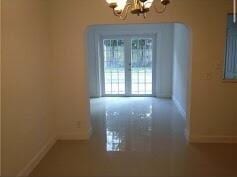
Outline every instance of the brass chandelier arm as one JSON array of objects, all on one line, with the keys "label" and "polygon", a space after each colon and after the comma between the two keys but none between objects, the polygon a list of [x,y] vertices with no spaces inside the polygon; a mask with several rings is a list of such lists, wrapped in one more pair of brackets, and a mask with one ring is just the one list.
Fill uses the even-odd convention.
[{"label": "brass chandelier arm", "polygon": [[119,17],[123,20],[125,20],[127,18],[129,9],[133,6],[132,5],[131,3],[128,3],[125,9],[122,13],[123,15]]},{"label": "brass chandelier arm", "polygon": [[114,15],[119,17],[120,19],[125,20],[127,18],[129,9],[132,7],[132,3],[128,3],[124,9],[123,11],[119,12],[116,11],[114,7],[113,10]]},{"label": "brass chandelier arm", "polygon": [[120,16],[121,13],[117,12],[114,7],[113,9],[113,14],[116,16]]}]

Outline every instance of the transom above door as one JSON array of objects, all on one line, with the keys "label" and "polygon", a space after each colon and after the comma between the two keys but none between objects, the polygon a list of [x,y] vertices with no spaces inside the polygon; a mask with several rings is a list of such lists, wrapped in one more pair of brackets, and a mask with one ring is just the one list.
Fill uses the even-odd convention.
[{"label": "transom above door", "polygon": [[103,96],[153,96],[154,80],[153,68],[154,64],[154,38],[151,36],[141,36],[119,37],[115,37],[105,38],[102,41],[102,45],[101,49],[102,51],[101,70],[102,86],[102,90]]}]

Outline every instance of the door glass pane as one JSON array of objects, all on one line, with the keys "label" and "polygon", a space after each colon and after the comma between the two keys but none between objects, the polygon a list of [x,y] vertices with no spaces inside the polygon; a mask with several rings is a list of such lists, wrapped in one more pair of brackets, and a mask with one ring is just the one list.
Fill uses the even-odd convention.
[{"label": "door glass pane", "polygon": [[125,68],[124,49],[124,40],[111,39],[107,39],[103,41],[104,51],[104,84],[105,94],[110,95],[118,95],[125,94]]},{"label": "door glass pane", "polygon": [[138,39],[132,39],[131,64],[131,82],[132,94],[137,95],[147,95],[152,94],[152,39],[136,38]]}]

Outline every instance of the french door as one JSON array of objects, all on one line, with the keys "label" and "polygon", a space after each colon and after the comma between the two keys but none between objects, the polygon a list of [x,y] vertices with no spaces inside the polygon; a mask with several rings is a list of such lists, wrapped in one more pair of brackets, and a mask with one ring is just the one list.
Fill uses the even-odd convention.
[{"label": "french door", "polygon": [[102,90],[103,96],[153,96],[154,80],[153,67],[154,69],[154,37],[150,36],[134,36],[118,37],[112,36],[114,37],[108,37],[103,39],[101,48],[102,52],[101,68]]}]

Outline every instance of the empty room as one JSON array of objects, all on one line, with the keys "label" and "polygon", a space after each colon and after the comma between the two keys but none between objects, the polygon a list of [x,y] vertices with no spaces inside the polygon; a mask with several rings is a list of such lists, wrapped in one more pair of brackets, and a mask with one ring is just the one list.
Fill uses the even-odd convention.
[{"label": "empty room", "polygon": [[61,176],[178,176],[195,177],[199,176],[212,177],[237,176],[237,39],[236,0],[96,0],[92,1],[72,0],[1,0],[1,142],[1,176],[30,176],[34,177]]}]

